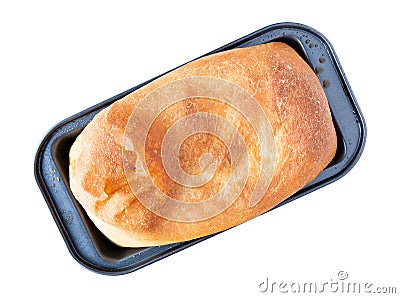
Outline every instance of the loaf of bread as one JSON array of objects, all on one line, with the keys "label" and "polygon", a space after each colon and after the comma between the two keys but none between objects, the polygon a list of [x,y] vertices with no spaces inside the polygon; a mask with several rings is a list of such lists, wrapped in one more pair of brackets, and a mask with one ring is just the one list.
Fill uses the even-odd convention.
[{"label": "loaf of bread", "polygon": [[75,197],[101,232],[117,245],[128,247],[154,246],[189,240],[218,232],[240,224],[269,210],[311,182],[329,163],[335,155],[337,138],[325,94],[318,79],[308,64],[288,45],[277,41],[251,47],[234,49],[200,58],[162,76],[114,103],[97,114],[77,138],[70,151],[70,187]]}]

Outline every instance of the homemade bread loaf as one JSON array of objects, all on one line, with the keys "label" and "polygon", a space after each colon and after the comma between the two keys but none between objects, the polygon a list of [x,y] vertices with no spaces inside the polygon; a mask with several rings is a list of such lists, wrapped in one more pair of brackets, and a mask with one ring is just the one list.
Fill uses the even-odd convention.
[{"label": "homemade bread loaf", "polygon": [[189,240],[221,231],[242,223],[261,214],[275,206],[309,183],[329,164],[336,152],[336,135],[327,100],[318,78],[308,64],[290,47],[284,43],[275,42],[225,51],[195,60],[153,81],[99,112],[76,139],[70,151],[70,186],[74,195],[98,228],[112,241],[120,246],[135,247],[159,245]]}]

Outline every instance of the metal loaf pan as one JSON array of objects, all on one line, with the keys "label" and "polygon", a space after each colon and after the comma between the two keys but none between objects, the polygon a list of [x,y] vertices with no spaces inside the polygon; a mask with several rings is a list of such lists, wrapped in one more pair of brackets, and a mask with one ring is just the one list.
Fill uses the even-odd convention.
[{"label": "metal loaf pan", "polygon": [[[62,121],[54,126],[44,138],[38,149],[35,160],[35,176],[39,187],[70,252],[77,261],[87,268],[98,273],[110,275],[117,275],[132,272],[181,250],[213,236],[212,235],[191,241],[156,247],[142,248],[121,248],[110,242],[94,225],[74,197],[69,187],[68,170],[68,158],[69,150],[76,137],[98,112],[112,103],[148,83],[154,78],[102,102]],[[337,180],[346,174],[358,160],[363,150],[366,138],[366,128],[364,119],[336,55],[331,45],[325,37],[315,30],[307,26],[294,23],[281,23],[268,26],[206,54],[207,55],[235,48],[252,46],[273,41],[281,41],[295,49],[308,63],[318,76],[328,99],[337,133],[338,147],[336,155],[331,163],[314,181],[274,208],[276,208]]]}]

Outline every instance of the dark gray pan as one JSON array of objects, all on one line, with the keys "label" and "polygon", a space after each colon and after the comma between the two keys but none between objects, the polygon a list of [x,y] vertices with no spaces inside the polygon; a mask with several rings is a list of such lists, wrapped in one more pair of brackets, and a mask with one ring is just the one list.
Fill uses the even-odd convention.
[{"label": "dark gray pan", "polygon": [[[87,268],[98,273],[112,275],[126,274],[213,236],[212,235],[191,241],[156,247],[142,248],[122,248],[115,245],[104,237],[89,219],[82,208],[75,199],[69,187],[68,172],[68,155],[70,147],[76,137],[98,112],[112,103],[153,80],[154,78],[102,102],[62,121],[54,126],[44,138],[38,149],[35,161],[35,177],[57,225],[72,256],[81,264]],[[236,48],[252,46],[273,41],[281,41],[295,49],[308,63],[318,76],[328,99],[337,132],[338,146],[336,155],[330,164],[314,181],[280,204],[276,208],[337,180],[346,174],[358,160],[363,150],[366,139],[366,125],[353,93],[331,45],[325,37],[315,30],[305,25],[293,23],[281,23],[268,26],[219,48],[205,55]]]}]

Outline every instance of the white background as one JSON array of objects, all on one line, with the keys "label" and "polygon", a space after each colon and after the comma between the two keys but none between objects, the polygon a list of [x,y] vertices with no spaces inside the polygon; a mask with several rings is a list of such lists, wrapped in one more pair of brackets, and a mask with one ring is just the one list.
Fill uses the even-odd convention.
[{"label": "white background", "polygon": [[[102,1],[26,1],[0,2],[0,16],[1,176],[1,270],[3,274],[0,290],[0,297],[7,293],[22,297],[78,296],[103,297],[203,297],[207,295],[230,297],[291,297],[287,294],[259,292],[258,285],[268,277],[271,282],[336,281],[338,271],[343,270],[349,273],[349,281],[372,282],[377,285],[396,286],[400,293],[399,222],[400,197],[398,192],[399,144],[399,41],[400,21],[393,1],[304,1],[214,1],[193,2],[113,1],[107,4]],[[340,180],[285,206],[128,275],[113,277],[96,274],[82,267],[70,255],[36,184],[33,173],[34,155],[41,139],[52,126],[67,117],[198,56],[265,26],[282,21],[300,22],[315,28],[326,36],[334,47],[367,122],[368,132],[366,148],[355,168]],[[329,295],[334,297],[345,296],[337,293]]]}]

